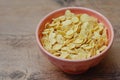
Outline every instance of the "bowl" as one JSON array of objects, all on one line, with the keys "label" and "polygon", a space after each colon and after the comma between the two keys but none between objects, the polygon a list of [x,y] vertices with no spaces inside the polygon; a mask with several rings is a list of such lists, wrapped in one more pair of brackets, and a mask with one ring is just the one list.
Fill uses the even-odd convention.
[{"label": "bowl", "polygon": [[[113,41],[114,35],[113,29],[111,24],[106,17],[101,14],[98,12],[94,10],[88,8],[80,7],[64,7],[66,8],[62,8],[54,11],[45,16],[40,22],[37,27],[36,32],[36,39],[40,50],[42,54],[43,54],[47,57],[49,61],[63,71],[67,73],[74,74],[78,74],[82,73],[86,71],[90,68],[98,64],[106,55],[107,54],[109,53],[107,52],[108,50],[111,46]],[[98,21],[103,23],[107,29],[108,41],[108,45],[106,49],[99,54],[87,59],[83,60],[73,60],[63,59],[55,56],[50,53],[45,49],[44,48],[41,43],[40,39],[42,38],[42,33],[45,28],[45,24],[48,22],[51,22],[53,17],[54,18],[55,18],[64,14],[66,10],[69,10],[67,9],[72,10],[70,11],[76,14],[80,14],[85,13],[98,19]]]}]

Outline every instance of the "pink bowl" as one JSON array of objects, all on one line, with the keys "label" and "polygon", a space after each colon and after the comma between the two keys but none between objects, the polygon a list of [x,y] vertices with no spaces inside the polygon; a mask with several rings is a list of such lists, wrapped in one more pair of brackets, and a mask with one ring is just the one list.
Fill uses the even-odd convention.
[{"label": "pink bowl", "polygon": [[[67,73],[75,74],[82,73],[89,69],[89,68],[94,66],[98,64],[105,56],[113,41],[114,35],[113,29],[111,24],[106,17],[105,17],[101,14],[96,11],[95,11],[91,9],[80,7],[65,7],[67,8],[62,8],[54,11],[50,13],[41,20],[37,27],[36,32],[36,36],[37,42],[41,51],[49,60],[49,61],[59,68],[63,71]],[[90,58],[85,60],[72,60],[62,59],[55,56],[54,56],[46,50],[43,47],[40,40],[42,37],[42,31],[44,30],[45,26],[44,26],[47,22],[51,22],[53,17],[54,18],[55,18],[64,14],[64,13],[67,9],[72,10],[70,11],[76,14],[85,13],[97,18],[98,20],[104,24],[107,29],[108,39],[109,40],[108,47],[103,51],[101,53]]]}]

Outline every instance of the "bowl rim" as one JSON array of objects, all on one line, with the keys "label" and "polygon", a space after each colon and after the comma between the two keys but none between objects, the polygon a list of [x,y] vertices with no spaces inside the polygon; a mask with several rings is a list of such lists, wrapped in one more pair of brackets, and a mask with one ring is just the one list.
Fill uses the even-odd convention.
[{"label": "bowl rim", "polygon": [[[92,60],[101,56],[105,53],[107,52],[107,51],[111,46],[113,42],[114,36],[114,31],[112,25],[108,19],[100,13],[97,11],[89,8],[83,7],[66,7],[58,9],[57,9],[49,13],[44,17],[41,19],[37,26],[36,31],[35,33],[37,42],[40,49],[41,48],[42,49],[44,53],[53,58],[59,60],[69,62],[83,62]],[[109,43],[106,49],[100,53],[91,57],[87,59],[79,60],[73,60],[60,58],[53,55],[44,48],[43,47],[40,41],[39,40],[38,34],[39,28],[42,22],[48,17],[54,13],[62,10],[66,10],[67,9],[78,9],[82,10],[80,9],[92,12],[98,15],[104,19],[110,26],[107,27],[110,27],[111,33],[111,38]]]}]

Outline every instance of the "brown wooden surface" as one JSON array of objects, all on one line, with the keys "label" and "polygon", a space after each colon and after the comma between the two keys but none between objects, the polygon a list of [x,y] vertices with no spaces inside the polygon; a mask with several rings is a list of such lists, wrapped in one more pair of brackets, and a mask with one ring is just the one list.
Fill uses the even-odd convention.
[{"label": "brown wooden surface", "polygon": [[[120,29],[120,1],[118,0],[64,0],[14,0],[0,0],[0,80],[120,80]],[[107,17],[111,22],[114,28],[115,34],[113,45],[109,51],[109,55],[106,57],[104,59],[100,64],[93,68],[87,71],[86,73],[78,75],[69,75],[64,73],[49,62],[40,52],[36,42],[35,35],[35,31],[36,27],[40,20],[42,18],[50,12],[54,10],[62,7],[66,7],[67,6],[76,6],[87,7],[95,10],[101,13]]]}]

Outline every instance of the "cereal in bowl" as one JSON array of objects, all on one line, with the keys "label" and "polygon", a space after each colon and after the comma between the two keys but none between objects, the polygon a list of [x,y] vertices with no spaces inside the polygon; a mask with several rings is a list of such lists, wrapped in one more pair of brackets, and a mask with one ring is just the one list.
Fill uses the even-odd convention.
[{"label": "cereal in bowl", "polygon": [[70,11],[71,10],[66,10],[64,15],[60,16],[56,18],[53,18],[51,23],[46,23],[44,31],[42,32],[43,36],[41,40],[41,42],[44,48],[49,52],[55,56],[66,59],[76,60],[80,60],[87,59],[102,52],[107,47],[108,43],[107,34],[107,30],[102,23],[98,22],[97,18],[91,16],[87,14],[75,14]]}]

